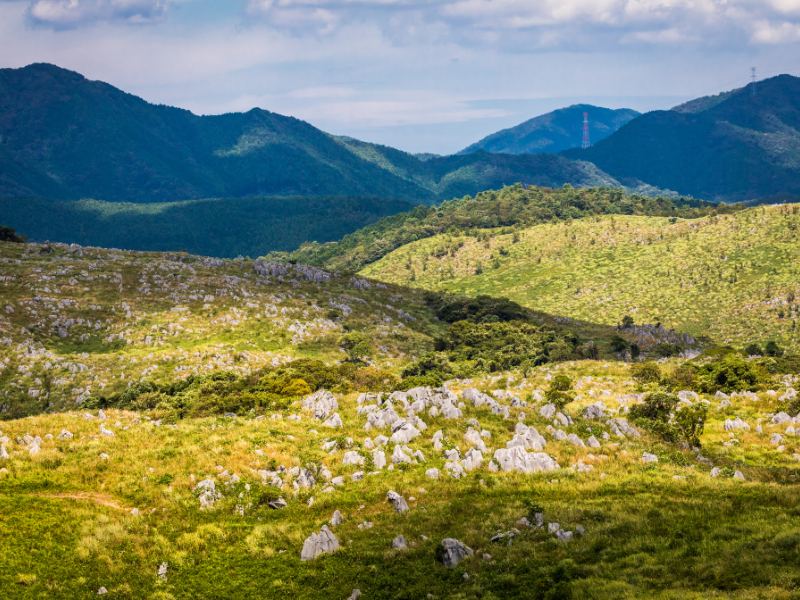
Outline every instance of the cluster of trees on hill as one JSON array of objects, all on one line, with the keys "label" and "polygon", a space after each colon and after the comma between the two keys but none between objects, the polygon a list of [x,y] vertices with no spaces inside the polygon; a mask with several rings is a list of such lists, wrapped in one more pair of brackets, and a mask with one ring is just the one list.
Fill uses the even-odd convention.
[{"label": "cluster of trees on hill", "polygon": [[622,190],[610,188],[575,188],[569,185],[556,189],[526,186],[518,184],[446,202],[434,207],[420,206],[409,211],[387,217],[338,241],[325,244],[307,243],[291,254],[275,254],[273,258],[343,270],[357,271],[401,246],[416,240],[451,231],[461,232],[472,229],[521,226],[553,221],[576,219],[592,215],[611,214],[666,216],[693,218],[732,208],[688,198],[653,197],[627,193]]}]

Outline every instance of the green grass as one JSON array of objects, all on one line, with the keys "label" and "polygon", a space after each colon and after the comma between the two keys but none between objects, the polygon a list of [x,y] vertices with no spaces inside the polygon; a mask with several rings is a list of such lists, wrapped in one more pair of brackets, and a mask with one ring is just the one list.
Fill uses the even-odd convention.
[{"label": "green grass", "polygon": [[[327,454],[319,448],[325,439],[352,437],[357,450],[365,434],[353,394],[339,399],[345,430],[328,432],[295,405],[274,420],[203,418],[157,427],[134,412],[108,411],[107,425],[118,433],[113,439],[97,436],[98,420],[87,420],[79,413],[46,415],[4,423],[3,434],[14,440],[25,433],[43,436],[67,428],[76,435],[72,440],[45,440],[38,456],[31,457],[13,441],[8,444],[12,456],[0,473],[0,587],[15,597],[92,597],[101,585],[118,597],[320,597],[347,597],[356,586],[369,598],[476,597],[587,598],[789,598],[800,581],[800,490],[774,480],[780,470],[798,471],[790,456],[799,444],[791,439],[779,457],[768,451],[770,434],[783,428],[767,425],[764,432],[739,436],[748,453],[726,447],[721,425],[727,412],[763,418],[777,407],[775,399],[761,393],[759,403],[737,398],[728,410],[712,409],[703,452],[746,472],[748,482],[713,477],[693,456],[652,438],[605,442],[600,450],[580,449],[550,440],[546,449],[564,467],[560,472],[531,476],[492,473],[483,468],[461,480],[427,480],[423,471],[431,466],[442,467],[443,457],[431,447],[430,434],[441,427],[449,444],[464,449],[465,419],[475,417],[492,435],[489,445],[500,448],[511,435],[513,423],[482,409],[467,408],[464,421],[424,417],[430,429],[411,445],[426,454],[427,463],[350,480],[354,467],[341,466],[342,450]],[[568,430],[582,434],[599,425],[579,418],[581,408],[601,395],[611,409],[635,390],[625,365],[590,361],[537,369],[526,379],[479,379],[473,383],[481,388],[505,387],[522,397],[546,385],[547,376],[563,371],[580,380],[577,400],[566,409],[577,421]],[[263,485],[255,471],[271,464],[300,465],[320,462],[347,481],[333,492],[277,490]],[[490,543],[492,534],[513,528],[532,502],[543,507],[547,519],[569,528],[584,525],[586,534],[565,545],[543,531],[524,528],[511,545]],[[334,530],[343,545],[341,552],[304,564],[298,558],[303,539],[326,522],[337,508],[346,521]],[[434,561],[435,544],[452,535],[474,548],[478,556],[449,571]],[[212,510],[201,511],[192,490],[195,482],[211,475],[226,495]],[[249,504],[262,494],[285,496],[290,506],[281,512]],[[410,499],[411,512],[396,515],[384,498],[390,488]],[[596,466],[593,472],[579,475],[568,468],[579,459]],[[409,551],[392,551],[391,539],[401,533],[409,540]],[[643,449],[660,455],[658,466],[640,464]],[[528,409],[526,420],[544,433],[546,421]],[[241,476],[241,483],[226,487],[220,468]],[[170,565],[166,582],[155,573],[163,561]],[[298,423],[285,418],[294,411],[305,415]],[[357,528],[365,520],[375,523],[370,530]]]},{"label": "green grass", "polygon": [[800,207],[787,205],[755,208],[728,215],[715,215],[694,220],[620,215],[586,218],[581,220],[508,229],[487,229],[469,234],[443,234],[407,244],[360,271],[362,275],[379,280],[429,289],[506,297],[528,307],[549,313],[605,324],[617,324],[628,314],[639,323],[657,323],[696,335],[709,335],[715,342],[742,345],[774,339],[784,346],[797,349],[800,285],[800,247],[797,243]]},{"label": "green grass", "polygon": [[433,338],[442,328],[418,291],[393,287],[354,288],[351,277],[336,277],[323,284],[258,277],[251,260],[215,261],[182,254],[151,254],[85,248],[78,251],[55,245],[49,252],[39,245],[0,243],[2,274],[0,284],[0,378],[0,413],[5,417],[76,407],[88,392],[109,395],[143,379],[166,382],[196,374],[225,370],[244,373],[299,358],[313,358],[335,363],[345,358],[338,340],[348,329],[368,333],[375,355],[375,367],[397,370],[412,355],[433,347]]},{"label": "green grass", "polygon": [[711,204],[688,198],[653,197],[630,193],[614,188],[595,188],[581,189],[568,186],[554,189],[518,184],[467,196],[432,207],[419,206],[409,211],[390,216],[344,237],[339,241],[322,244],[308,243],[288,255],[277,253],[276,258],[343,271],[355,272],[376,261],[403,245],[446,233],[461,234],[483,228],[520,227],[605,214],[632,214],[691,218],[714,213],[736,211],[738,207]]}]

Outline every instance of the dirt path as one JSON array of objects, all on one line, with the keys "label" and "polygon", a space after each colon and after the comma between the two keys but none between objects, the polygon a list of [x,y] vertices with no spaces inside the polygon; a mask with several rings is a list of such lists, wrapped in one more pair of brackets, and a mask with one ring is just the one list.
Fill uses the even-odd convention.
[{"label": "dirt path", "polygon": [[33,494],[39,497],[50,499],[60,499],[67,500],[86,501],[109,508],[122,511],[130,512],[131,508],[122,504],[113,497],[107,494],[92,492],[78,492],[68,493],[43,493]]}]

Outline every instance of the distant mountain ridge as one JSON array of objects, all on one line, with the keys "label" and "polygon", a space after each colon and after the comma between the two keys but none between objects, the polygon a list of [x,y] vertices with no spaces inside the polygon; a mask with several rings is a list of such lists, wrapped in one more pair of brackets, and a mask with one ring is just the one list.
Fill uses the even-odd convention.
[{"label": "distant mountain ridge", "polygon": [[378,197],[428,203],[449,197],[520,181],[533,184],[619,185],[594,167],[561,157],[534,162],[527,158],[474,156],[468,159],[447,157],[422,159],[398,150],[332,136],[301,120],[259,109],[215,116],[199,116],[185,110],[161,105],[154,105],[103,82],[90,81],[79,74],[48,64],[35,64],[19,69],[0,69],[0,197],[70,200],[89,198],[118,201],[145,202],[227,197],[284,196],[329,197],[333,196]]},{"label": "distant mountain ridge", "polygon": [[583,114],[588,114],[590,137],[592,143],[602,140],[639,115],[637,111],[625,108],[619,109],[611,109],[585,104],[578,104],[550,112],[533,118],[513,127],[492,134],[462,150],[459,154],[468,154],[480,151],[510,154],[545,153],[558,153],[569,149],[581,147],[583,130]]},{"label": "distant mountain ridge", "polygon": [[620,181],[643,181],[660,188],[711,200],[740,201],[744,200],[777,201],[800,199],[800,78],[787,75],[780,75],[736,90],[691,101],[668,111],[654,111],[634,119],[614,134],[586,151],[572,150],[565,153],[568,157],[590,161]]}]

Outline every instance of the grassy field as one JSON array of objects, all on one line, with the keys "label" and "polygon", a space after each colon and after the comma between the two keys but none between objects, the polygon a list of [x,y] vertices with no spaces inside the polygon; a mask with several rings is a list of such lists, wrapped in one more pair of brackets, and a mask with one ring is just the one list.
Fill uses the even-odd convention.
[{"label": "grassy field", "polygon": [[732,214],[685,220],[675,218],[613,215],[525,227],[485,229],[467,234],[443,234],[409,243],[363,269],[360,274],[370,278],[428,289],[506,297],[536,310],[606,324],[617,324],[628,314],[638,323],[659,323],[695,335],[708,335],[717,342],[741,345],[773,339],[790,348],[800,348],[797,324],[800,307],[800,245],[797,237],[800,224],[800,206],[784,205],[755,208]]},{"label": "grassy field", "polygon": [[441,328],[418,292],[370,284],[347,276],[314,283],[292,270],[284,276],[260,276],[253,261],[211,259],[183,254],[139,253],[87,248],[0,243],[0,339],[0,413],[6,416],[77,407],[92,394],[117,392],[140,380],[171,381],[192,375],[221,371],[243,373],[305,357],[334,363],[344,357],[339,340],[346,331],[357,330],[368,334],[377,352],[376,367],[389,367],[407,361],[407,355],[432,347],[432,336]]},{"label": "grassy field", "polygon": [[[591,315],[583,322],[527,311],[508,302],[435,297],[421,290],[297,265],[50,245],[0,243],[0,596],[12,598],[246,598],[347,598],[358,588],[365,598],[793,598],[800,583],[800,443],[795,424],[797,378],[795,359],[733,359],[725,376],[735,376],[747,393],[713,394],[705,367],[728,364],[715,346],[692,360],[674,357],[646,366],[652,378],[602,348],[624,332]],[[779,208],[695,221],[648,217],[609,217],[466,236],[450,258],[464,260],[464,284],[483,279],[466,273],[487,250],[501,258],[498,273],[537,248],[553,266],[595,234],[612,256],[636,235],[639,250],[658,246],[668,231],[677,249],[687,235],[716,227],[735,232],[731,219],[742,219],[752,240],[770,223],[772,247],[791,252],[791,240],[781,232],[797,218],[789,209]],[[510,360],[509,347],[537,353],[539,343],[547,361],[504,370],[474,366],[469,375],[449,373],[446,389],[378,396],[389,379],[401,386],[411,364],[424,376],[449,352],[456,371],[472,363],[455,355]],[[503,456],[529,426],[543,438],[522,455],[546,469],[503,471]],[[635,416],[655,392],[679,392],[665,429]],[[338,551],[303,562],[304,541],[327,524],[341,545]],[[696,449],[674,437],[681,409],[706,413]],[[444,538],[456,538],[472,548],[473,556],[448,569],[437,560],[437,549]],[[315,415],[307,394],[322,372],[339,406]],[[568,360],[573,344],[597,340],[601,360]],[[318,366],[281,379],[275,370],[297,359],[318,359]],[[346,340],[368,347],[366,363],[356,368]],[[410,510],[399,514],[386,499],[391,490],[406,498]],[[456,330],[472,341],[444,350],[441,344]],[[404,420],[417,434],[391,440]],[[486,317],[461,321],[472,308]],[[276,399],[276,381],[291,391]],[[741,265],[756,260],[730,252]],[[559,333],[550,342],[540,326]],[[476,404],[471,387],[485,393]],[[420,268],[415,285],[430,273]],[[232,407],[230,398],[252,403]],[[401,534],[407,547],[393,547]]]},{"label": "grassy field", "polygon": [[[800,518],[795,436],[786,435],[780,448],[770,443],[771,435],[787,428],[768,421],[784,391],[732,398],[730,407],[713,398],[703,441],[703,460],[642,432],[640,437],[602,439],[609,422],[582,418],[582,409],[600,398],[613,416],[625,411],[638,390],[625,364],[587,361],[537,369],[526,378],[514,372],[468,384],[529,399],[558,372],[574,377],[577,399],[565,410],[575,421],[562,429],[586,440],[591,433],[602,440],[599,448],[578,448],[551,435],[552,422],[538,414],[540,402],[512,409],[509,420],[468,402],[460,419],[422,415],[429,428],[408,445],[424,454],[426,461],[377,471],[369,459],[364,467],[343,465],[344,452],[352,450],[369,457],[364,441],[380,432],[364,430],[354,395],[338,397],[344,428],[331,432],[297,404],[262,418],[205,418],[160,425],[138,412],[107,411],[105,417],[77,412],[32,417],[2,424],[9,456],[0,469],[0,587],[7,597],[94,597],[102,586],[114,597],[182,598],[189,597],[347,598],[356,587],[368,598],[568,598],[791,598],[800,580]],[[545,451],[560,463],[559,471],[530,475],[491,472],[485,465],[457,480],[447,475],[442,454],[432,446],[432,432],[442,430],[445,448],[469,449],[463,434],[472,426],[486,431],[487,458],[510,439],[515,422],[523,419],[547,438]],[[259,470],[321,465],[345,479],[339,487],[323,483],[293,491],[289,475],[281,487],[265,484]],[[343,524],[331,528],[343,546],[338,552],[304,563],[299,558],[304,539],[330,520],[334,510],[342,511]],[[449,570],[435,560],[435,547],[445,536],[461,539],[476,555]],[[539,510],[565,530],[586,532],[565,543],[543,529],[518,526],[517,520]],[[195,487],[205,477],[214,480],[222,496],[211,508],[201,510]],[[736,415],[763,431],[724,432],[723,420]],[[385,498],[391,489],[407,498],[411,510],[398,515]],[[41,451],[32,455],[22,438],[41,435]],[[519,533],[509,541],[491,542],[492,535],[516,528]],[[264,503],[280,496],[288,500],[286,509],[270,510]],[[395,551],[392,538],[404,535],[409,548]],[[644,451],[658,455],[658,463],[642,463]],[[440,480],[427,479],[426,469],[440,468]],[[746,481],[731,478],[733,470],[743,471]],[[719,477],[710,476],[712,464],[722,469]],[[352,481],[355,471],[367,471],[363,479]],[[99,434],[100,427],[114,431],[114,437]],[[463,382],[451,385],[456,393],[467,385]],[[64,428],[75,437],[58,439]],[[578,472],[578,464],[589,465],[590,472]]]}]

